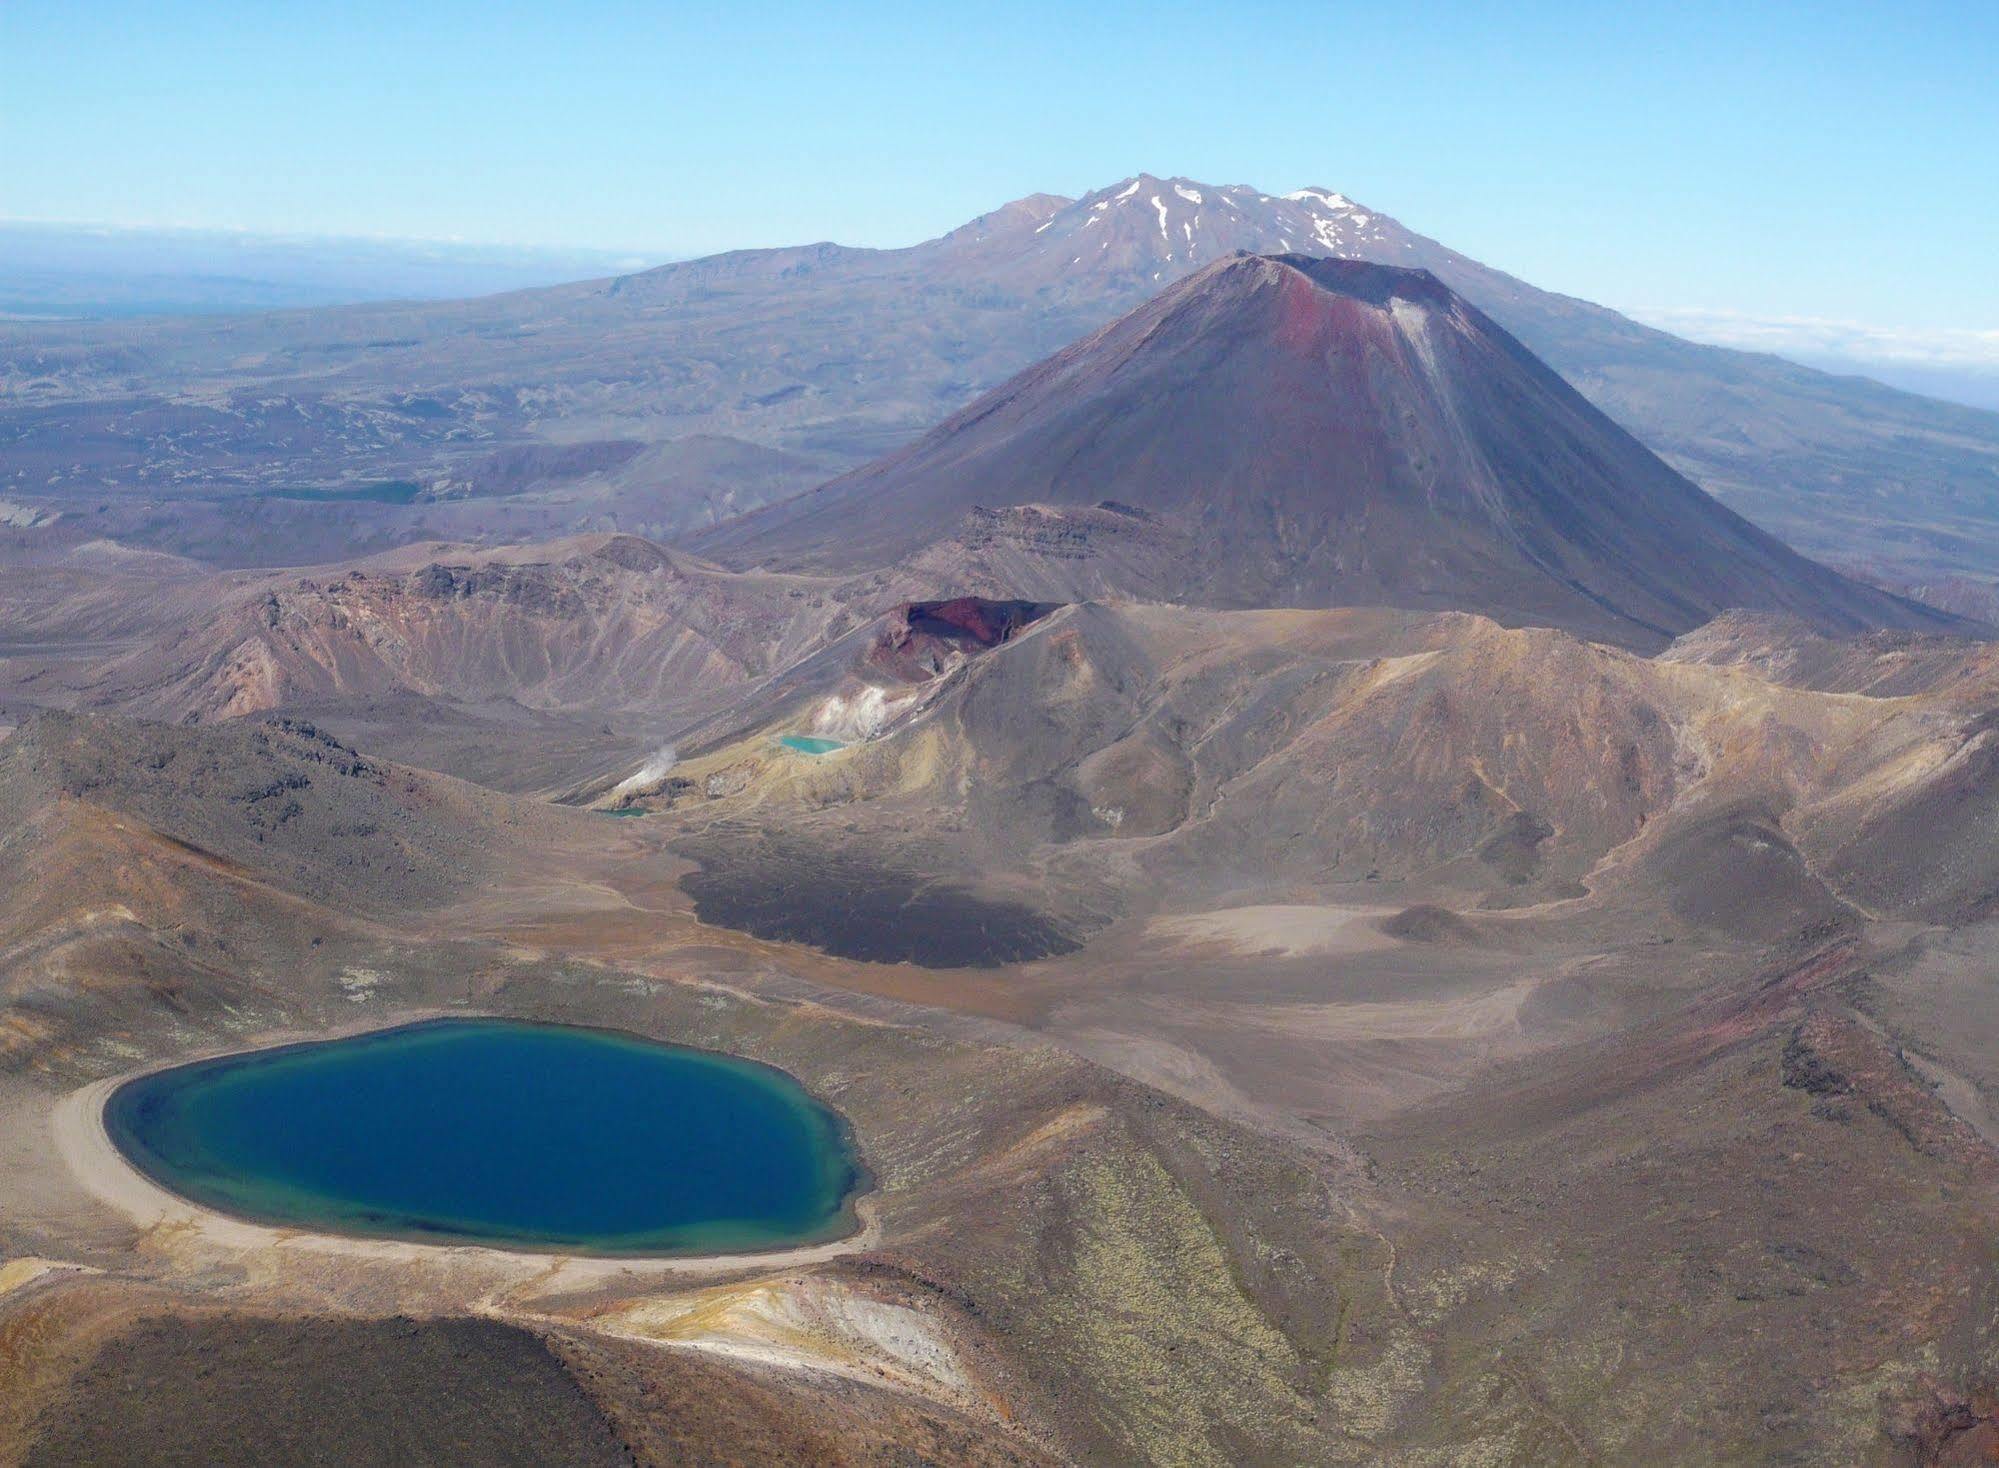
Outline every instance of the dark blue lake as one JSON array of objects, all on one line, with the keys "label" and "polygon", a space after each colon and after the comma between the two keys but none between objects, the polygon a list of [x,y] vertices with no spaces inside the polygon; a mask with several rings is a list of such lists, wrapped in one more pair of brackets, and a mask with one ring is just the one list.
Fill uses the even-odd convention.
[{"label": "dark blue lake", "polygon": [[160,1184],[199,1203],[260,1222],[370,1236],[610,1254],[731,1252],[826,1241],[852,1231],[852,1200],[864,1176],[843,1121],[783,1072],[741,1059],[606,1031],[495,1020],[450,1020],[200,1062],[138,1078],[115,1091],[105,1108],[107,1131],[129,1159]]}]

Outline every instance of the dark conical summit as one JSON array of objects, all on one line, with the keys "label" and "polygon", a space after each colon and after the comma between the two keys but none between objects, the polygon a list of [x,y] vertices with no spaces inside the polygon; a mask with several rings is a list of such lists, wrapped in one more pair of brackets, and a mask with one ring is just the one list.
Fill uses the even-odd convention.
[{"label": "dark conical summit", "polygon": [[1638,644],[1657,643],[1732,607],[1789,611],[1828,629],[1940,624],[1941,617],[1809,562],[1706,495],[1603,415],[1516,341],[1428,272],[1335,258],[1239,255],[1215,263],[978,400],[903,451],[710,534],[702,548],[726,558],[847,569],[890,563],[951,534],[975,507],[1123,505],[1148,514],[1186,537],[1185,599],[1226,606],[1375,604],[1463,609]]}]

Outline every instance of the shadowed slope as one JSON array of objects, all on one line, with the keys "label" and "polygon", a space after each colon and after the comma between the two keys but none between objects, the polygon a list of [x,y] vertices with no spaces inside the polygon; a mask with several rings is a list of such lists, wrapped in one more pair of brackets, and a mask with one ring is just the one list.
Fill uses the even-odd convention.
[{"label": "shadowed slope", "polygon": [[[70,823],[97,811],[121,831],[136,827],[218,873],[256,876],[309,901],[332,901],[350,914],[399,910],[461,894],[491,872],[495,848],[508,837],[521,839],[549,820],[542,807],[528,806],[459,782],[366,757],[303,721],[241,722],[217,728],[189,729],[103,716],[44,711],[0,746],[0,854],[26,862],[50,855],[61,843],[41,822]],[[137,871],[112,872],[111,891],[143,887]],[[63,877],[58,890],[74,890],[74,872]]]}]

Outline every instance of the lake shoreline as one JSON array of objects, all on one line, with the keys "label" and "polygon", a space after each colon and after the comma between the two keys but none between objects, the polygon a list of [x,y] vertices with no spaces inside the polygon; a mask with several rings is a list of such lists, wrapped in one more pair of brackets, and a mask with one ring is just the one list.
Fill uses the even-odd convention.
[{"label": "lake shoreline", "polygon": [[448,1259],[559,1274],[578,1285],[639,1270],[700,1275],[815,1263],[873,1247],[879,1238],[874,1176],[844,1114],[813,1097],[838,1122],[856,1174],[843,1203],[842,1222],[851,1226],[840,1238],[764,1249],[642,1253],[601,1253],[569,1246],[536,1247],[455,1239],[423,1240],[260,1221],[199,1202],[175,1192],[136,1164],[113,1139],[105,1111],[114,1093],[134,1081],[206,1062],[453,1021],[485,1021],[596,1031],[609,1036],[717,1056],[773,1071],[805,1089],[789,1072],[748,1057],[653,1039],[637,1032],[610,1027],[568,1026],[502,1015],[433,1010],[311,1033],[284,1031],[239,1040],[164,1064],[150,1064],[84,1085],[59,1098],[48,1113],[55,1154],[85,1192],[144,1232],[171,1228],[233,1251],[289,1247],[387,1263]]}]

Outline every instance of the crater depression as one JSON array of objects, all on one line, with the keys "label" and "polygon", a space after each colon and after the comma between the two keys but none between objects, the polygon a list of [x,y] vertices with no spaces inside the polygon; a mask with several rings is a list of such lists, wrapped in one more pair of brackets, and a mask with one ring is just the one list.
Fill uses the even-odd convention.
[{"label": "crater depression", "polygon": [[267,1224],[375,1237],[604,1254],[667,1254],[755,1250],[828,1241],[850,1231],[864,1173],[842,1120],[782,1072],[753,1062],[607,1031],[496,1020],[447,1020],[203,1061],[139,1077],[114,1091],[105,1108],[106,1131],[126,1157],[156,1182],[205,1206]]}]

